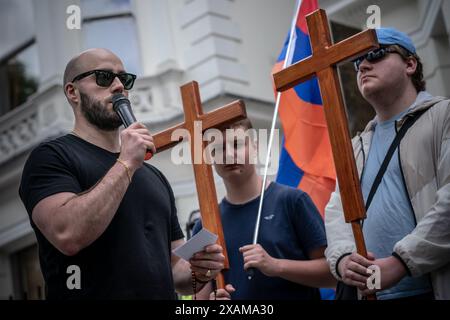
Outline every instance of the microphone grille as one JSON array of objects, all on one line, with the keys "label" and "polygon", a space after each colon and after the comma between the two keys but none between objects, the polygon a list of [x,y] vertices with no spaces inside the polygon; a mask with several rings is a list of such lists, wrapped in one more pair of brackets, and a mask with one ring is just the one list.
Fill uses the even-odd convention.
[{"label": "microphone grille", "polygon": [[122,94],[121,93],[117,93],[112,96],[112,102],[114,111],[118,106],[120,101],[121,103],[122,101],[130,105],[130,101]]}]

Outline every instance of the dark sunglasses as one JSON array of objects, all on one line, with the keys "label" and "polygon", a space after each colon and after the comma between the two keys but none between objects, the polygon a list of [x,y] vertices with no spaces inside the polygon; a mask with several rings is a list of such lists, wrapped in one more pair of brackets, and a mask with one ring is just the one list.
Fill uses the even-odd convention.
[{"label": "dark sunglasses", "polygon": [[355,69],[358,73],[360,64],[366,59],[369,62],[375,62],[382,59],[383,58],[389,53],[397,53],[401,55],[402,54],[395,49],[391,47],[382,47],[375,50],[368,52],[366,55],[359,57],[353,61]]},{"label": "dark sunglasses", "polygon": [[103,87],[109,87],[112,83],[117,76],[123,85],[125,90],[129,90],[133,87],[135,79],[136,79],[136,75],[129,73],[121,73],[117,74],[111,71],[107,70],[92,70],[81,74],[75,77],[72,81],[73,82],[80,80],[92,74],[95,74],[96,80],[96,85]]}]

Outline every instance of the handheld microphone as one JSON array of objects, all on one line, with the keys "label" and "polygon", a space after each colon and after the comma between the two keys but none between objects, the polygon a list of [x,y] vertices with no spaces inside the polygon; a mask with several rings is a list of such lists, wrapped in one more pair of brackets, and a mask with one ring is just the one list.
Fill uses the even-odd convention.
[{"label": "handheld microphone", "polygon": [[[129,126],[133,123],[137,121],[132,111],[130,101],[123,94],[119,93],[114,95],[113,95],[112,99],[113,109],[118,115],[120,118],[125,128]],[[152,155],[151,151],[147,149],[147,151],[144,159],[149,160],[152,156]]]}]

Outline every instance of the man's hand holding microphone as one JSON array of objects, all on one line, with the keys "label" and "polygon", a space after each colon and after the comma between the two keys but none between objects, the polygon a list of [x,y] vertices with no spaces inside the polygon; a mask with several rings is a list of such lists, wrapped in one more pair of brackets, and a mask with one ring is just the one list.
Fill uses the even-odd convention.
[{"label": "man's hand holding microphone", "polygon": [[141,123],[137,122],[131,108],[130,101],[122,94],[115,94],[112,98],[113,110],[119,115],[125,128],[120,134],[121,142],[121,147],[119,161],[128,166],[132,176],[136,170],[141,167],[144,160],[149,160],[156,151],[156,148],[153,141],[153,138],[147,128]]}]

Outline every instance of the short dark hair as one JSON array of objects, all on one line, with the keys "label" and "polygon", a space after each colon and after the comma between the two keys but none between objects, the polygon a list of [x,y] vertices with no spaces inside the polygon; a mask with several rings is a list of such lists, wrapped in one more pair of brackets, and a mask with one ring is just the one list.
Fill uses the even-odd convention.
[{"label": "short dark hair", "polygon": [[417,62],[417,66],[415,71],[411,78],[413,84],[417,92],[424,91],[426,88],[426,81],[424,80],[423,69],[423,65],[419,56],[416,54],[410,52],[401,46],[399,45],[392,45],[388,46],[395,48],[404,60],[405,60],[410,57],[413,57]]}]

